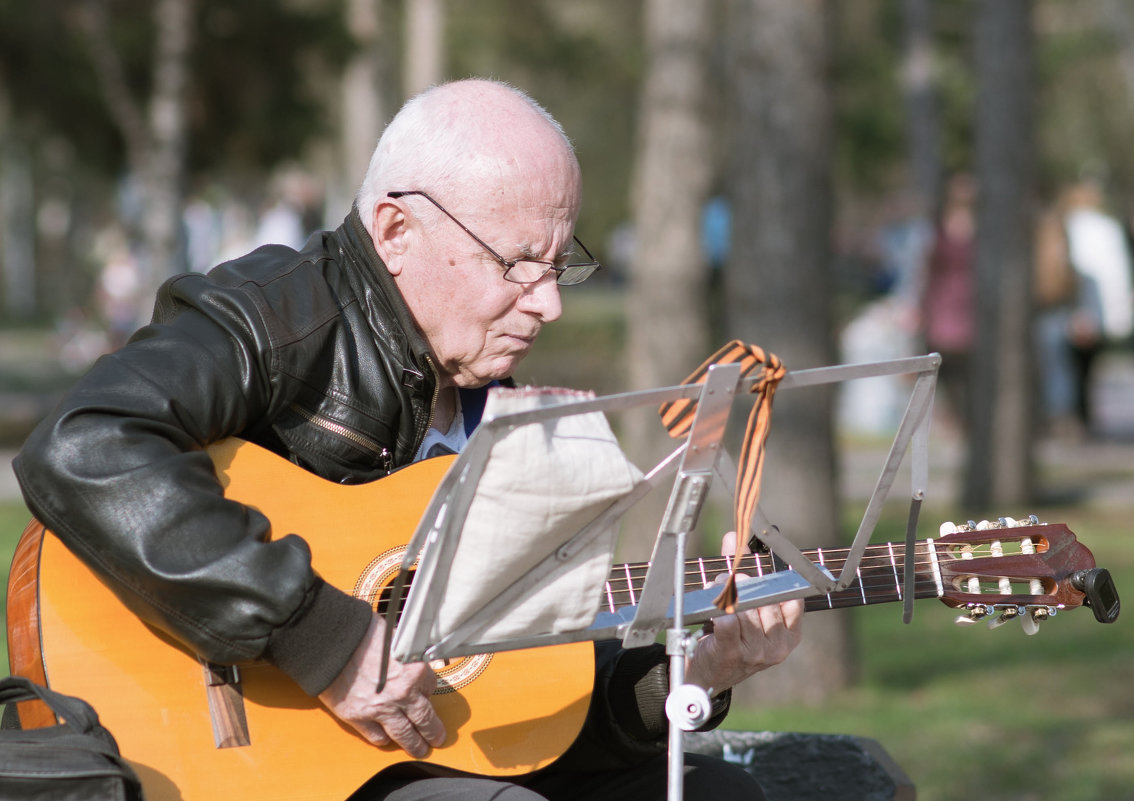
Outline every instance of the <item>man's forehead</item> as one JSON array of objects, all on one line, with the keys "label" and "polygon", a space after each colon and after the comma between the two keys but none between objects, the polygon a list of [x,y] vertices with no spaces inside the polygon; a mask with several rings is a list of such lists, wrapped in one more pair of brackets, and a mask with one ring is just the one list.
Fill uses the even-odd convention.
[{"label": "man's forehead", "polygon": [[475,215],[495,220],[505,216],[539,225],[558,224],[567,219],[573,224],[578,212],[581,196],[579,178],[570,172],[560,171],[556,174],[525,171],[498,171],[494,174],[481,172],[462,181],[464,191],[456,190],[464,197],[459,200],[469,216]]},{"label": "man's forehead", "polygon": [[559,260],[564,259],[572,252],[573,238],[573,223],[564,222],[558,225],[544,225],[540,231],[534,231],[534,227],[518,225],[500,233],[497,242],[502,254],[505,258],[516,259]]}]

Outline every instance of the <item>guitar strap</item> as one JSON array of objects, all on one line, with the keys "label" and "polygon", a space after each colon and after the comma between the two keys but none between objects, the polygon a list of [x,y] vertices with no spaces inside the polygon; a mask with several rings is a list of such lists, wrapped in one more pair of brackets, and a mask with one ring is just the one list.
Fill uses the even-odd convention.
[{"label": "guitar strap", "polygon": [[[733,340],[721,348],[681,383],[687,385],[705,383],[710,366],[721,364],[739,364],[743,378],[762,370],[760,377],[752,386],[751,391],[757,398],[750,413],[741,450],[735,494],[734,520],[737,534],[736,545],[729,576],[724,588],[714,603],[719,608],[728,613],[734,612],[737,595],[735,577],[743,555],[743,544],[759,499],[766,440],[770,429],[772,404],[776,387],[787,371],[776,356],[755,345]],[[684,398],[662,404],[658,413],[671,438],[678,439],[687,435],[693,423],[697,400]]]}]

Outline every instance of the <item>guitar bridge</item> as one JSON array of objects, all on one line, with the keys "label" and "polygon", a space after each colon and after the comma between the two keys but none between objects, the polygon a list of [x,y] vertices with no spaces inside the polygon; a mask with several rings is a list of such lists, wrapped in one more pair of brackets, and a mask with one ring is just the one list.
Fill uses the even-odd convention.
[{"label": "guitar bridge", "polygon": [[202,660],[206,693],[216,749],[249,746],[250,738],[240,681],[239,669],[235,665],[227,666]]}]

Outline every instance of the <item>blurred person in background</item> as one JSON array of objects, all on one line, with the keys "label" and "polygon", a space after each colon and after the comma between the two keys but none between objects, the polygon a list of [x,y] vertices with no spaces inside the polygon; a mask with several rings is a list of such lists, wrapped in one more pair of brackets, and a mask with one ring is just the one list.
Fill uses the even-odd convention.
[{"label": "blurred person in background", "polygon": [[1071,265],[1061,198],[1039,215],[1035,244],[1033,284],[1035,315],[1033,327],[1037,358],[1036,371],[1038,387],[1043,404],[1040,424],[1042,433],[1062,439],[1077,439],[1083,431],[1076,410],[1076,372],[1069,336],[1071,321],[1078,298],[1078,279]]},{"label": "blurred person in background", "polygon": [[975,209],[977,186],[974,178],[969,173],[958,173],[947,181],[930,248],[920,298],[920,330],[927,350],[942,355],[939,379],[946,406],[945,424],[963,437],[967,432],[969,419],[971,352],[975,337],[974,243],[976,226]]},{"label": "blurred person in background", "polygon": [[1071,313],[1066,334],[1073,366],[1075,422],[1088,434],[1095,427],[1092,390],[1096,360],[1105,349],[1126,341],[1134,328],[1134,284],[1129,246],[1121,222],[1106,211],[1102,189],[1097,181],[1085,180],[1067,188],[1063,202],[1065,228],[1069,261],[1075,273],[1077,286],[1076,301]]}]

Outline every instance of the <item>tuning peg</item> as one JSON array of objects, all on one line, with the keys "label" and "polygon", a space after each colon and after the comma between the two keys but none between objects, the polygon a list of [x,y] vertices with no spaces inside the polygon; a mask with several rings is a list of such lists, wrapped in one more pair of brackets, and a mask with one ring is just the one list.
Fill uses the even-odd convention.
[{"label": "tuning peg", "polygon": [[1003,625],[1018,617],[1026,617],[1021,615],[1019,608],[1014,607],[1004,608],[999,616],[989,620],[988,625],[989,629],[993,629],[998,628]]},{"label": "tuning peg", "polygon": [[958,616],[954,622],[959,625],[971,625],[987,617],[992,612],[991,608],[981,604],[976,604],[969,607],[967,613]]}]

